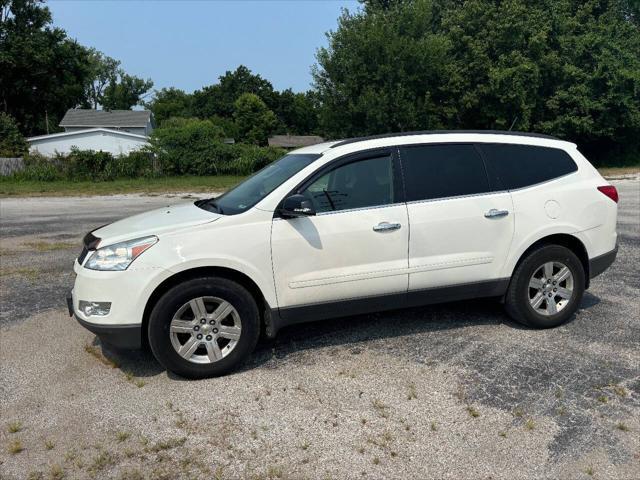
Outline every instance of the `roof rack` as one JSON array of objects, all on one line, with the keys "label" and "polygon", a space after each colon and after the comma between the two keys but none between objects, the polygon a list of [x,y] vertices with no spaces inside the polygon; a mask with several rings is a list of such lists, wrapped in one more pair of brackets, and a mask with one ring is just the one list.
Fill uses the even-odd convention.
[{"label": "roof rack", "polygon": [[399,132],[352,138],[339,141],[329,148],[333,148],[353,143],[370,140],[407,136],[434,134],[492,134],[516,136],[520,136],[540,138],[556,140],[560,140],[559,138],[549,135],[537,133],[531,133],[515,131],[487,130],[428,130],[424,131]]}]

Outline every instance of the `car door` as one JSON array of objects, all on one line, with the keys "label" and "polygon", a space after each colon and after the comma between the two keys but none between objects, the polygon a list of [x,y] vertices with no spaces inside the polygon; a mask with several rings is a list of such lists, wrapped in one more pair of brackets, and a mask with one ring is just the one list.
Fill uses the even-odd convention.
[{"label": "car door", "polygon": [[[403,300],[406,294],[408,277],[408,217],[404,200],[397,156],[390,148],[341,159],[325,167],[294,192],[305,195],[312,203],[317,215],[288,219],[274,217],[271,236],[273,271],[280,313],[285,318],[298,307],[323,304],[330,309],[333,302],[356,302],[360,299],[396,294]],[[367,305],[373,309],[378,309],[373,301],[367,301]]]},{"label": "car door", "polygon": [[[512,200],[509,192],[495,191],[489,181],[484,162],[477,148],[471,144],[437,144],[402,147],[400,155],[405,180],[410,229],[409,256],[409,293],[456,285],[470,285],[470,296],[477,294],[490,294],[490,289],[495,286],[508,253],[514,231],[514,220]],[[486,284],[489,291],[485,292],[481,287]],[[464,292],[457,292],[458,296],[464,296]],[[416,297],[410,293],[410,299]]]}]

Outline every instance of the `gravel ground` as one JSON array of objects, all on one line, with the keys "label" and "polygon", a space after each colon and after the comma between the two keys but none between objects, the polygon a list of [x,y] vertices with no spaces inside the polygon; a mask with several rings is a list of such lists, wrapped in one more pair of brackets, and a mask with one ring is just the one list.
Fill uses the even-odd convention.
[{"label": "gravel ground", "polygon": [[163,371],[149,354],[110,351],[65,314],[64,294],[72,284],[71,266],[85,231],[114,219],[173,202],[175,198],[130,195],[109,197],[1,200],[0,273],[0,478],[453,478],[495,479],[546,478],[640,478],[640,275],[640,182],[638,177],[614,182],[620,191],[619,231],[620,251],[616,264],[592,283],[574,320],[559,328],[542,332],[515,325],[494,301],[462,302],[290,327],[282,331],[275,342],[260,344],[249,363],[234,375],[202,381],[185,381]]}]

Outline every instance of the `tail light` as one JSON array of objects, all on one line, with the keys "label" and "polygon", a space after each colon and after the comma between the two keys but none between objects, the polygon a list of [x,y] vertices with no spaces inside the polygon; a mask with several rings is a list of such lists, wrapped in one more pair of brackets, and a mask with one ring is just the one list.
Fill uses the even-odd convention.
[{"label": "tail light", "polygon": [[618,203],[619,199],[618,193],[616,188],[615,187],[611,185],[606,185],[608,186],[601,186],[597,187],[598,190],[615,202]]}]

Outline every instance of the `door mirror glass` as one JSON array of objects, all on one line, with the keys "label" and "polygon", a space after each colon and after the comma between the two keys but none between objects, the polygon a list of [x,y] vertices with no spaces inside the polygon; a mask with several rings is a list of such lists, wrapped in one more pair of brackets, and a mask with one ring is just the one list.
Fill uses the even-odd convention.
[{"label": "door mirror glass", "polygon": [[316,212],[311,201],[303,195],[299,194],[288,196],[284,201],[280,213],[283,218],[292,218],[308,216],[312,216],[316,214]]}]

